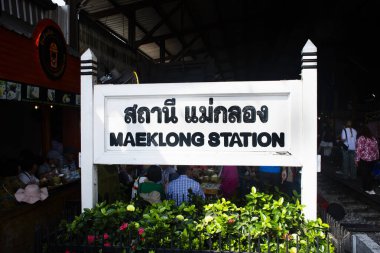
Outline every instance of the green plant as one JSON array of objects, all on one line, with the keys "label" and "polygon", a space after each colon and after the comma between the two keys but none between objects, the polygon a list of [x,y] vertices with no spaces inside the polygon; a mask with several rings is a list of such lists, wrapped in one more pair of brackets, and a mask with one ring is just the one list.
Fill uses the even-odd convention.
[{"label": "green plant", "polygon": [[109,238],[113,238],[115,242],[117,237],[118,239],[120,234],[119,234],[118,230],[121,224],[138,220],[140,219],[142,210],[134,207],[133,203],[128,203],[117,201],[117,202],[110,204],[104,202],[96,204],[95,208],[89,209],[84,209],[83,213],[75,218],[72,223],[65,224],[67,233],[62,239],[67,240],[71,237],[75,237],[77,241],[81,241],[84,243],[89,240],[87,236],[95,236],[95,240],[100,241],[104,240],[104,237],[98,235],[108,235]]},{"label": "green plant", "polygon": [[173,201],[165,200],[161,203],[151,205],[132,203],[116,202],[112,204],[101,203],[92,209],[87,209],[71,223],[64,225],[66,230],[65,240],[69,240],[68,234],[72,234],[89,241],[88,235],[92,235],[91,240],[103,246],[118,245],[133,251],[159,247],[197,250],[208,249],[222,251],[244,251],[248,252],[256,250],[275,252],[291,252],[297,249],[301,252],[328,252],[334,252],[333,246],[328,244],[326,236],[328,225],[323,223],[320,219],[313,221],[306,221],[302,212],[303,207],[297,197],[289,201],[281,195],[274,195],[258,192],[253,187],[250,193],[246,195],[246,205],[238,206],[234,203],[224,198],[208,203],[201,199],[194,199],[193,203],[183,203],[177,207]]}]

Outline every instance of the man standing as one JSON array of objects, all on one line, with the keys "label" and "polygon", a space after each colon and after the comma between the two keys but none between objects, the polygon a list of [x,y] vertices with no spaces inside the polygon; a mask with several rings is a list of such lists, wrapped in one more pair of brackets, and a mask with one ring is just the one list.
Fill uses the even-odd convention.
[{"label": "man standing", "polygon": [[352,127],[352,123],[349,119],[344,127],[341,133],[341,140],[348,148],[347,150],[343,149],[342,150],[343,159],[342,166],[342,171],[345,177],[351,178],[352,179],[356,179],[357,175],[357,173],[354,158],[355,160],[356,141],[357,135],[357,131],[353,128]]},{"label": "man standing", "polygon": [[162,183],[166,191],[167,188],[170,181],[178,177],[178,175],[177,170],[175,165],[163,165],[159,166],[162,168]]},{"label": "man standing", "polygon": [[177,166],[177,172],[179,175],[179,177],[168,184],[167,193],[167,199],[171,199],[176,201],[176,205],[180,205],[183,201],[188,202],[189,200],[189,189],[195,195],[203,197],[201,198],[205,198],[205,197],[204,193],[199,183],[192,179],[187,176],[188,168],[187,166]]}]

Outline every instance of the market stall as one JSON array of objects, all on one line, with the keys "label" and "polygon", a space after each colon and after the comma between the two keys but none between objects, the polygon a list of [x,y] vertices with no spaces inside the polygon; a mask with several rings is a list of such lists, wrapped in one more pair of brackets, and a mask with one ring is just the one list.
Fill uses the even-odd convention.
[{"label": "market stall", "polygon": [[42,201],[40,200],[32,204],[24,202],[18,202],[10,196],[5,204],[3,200],[0,212],[0,252],[34,252],[36,240],[35,239],[35,231],[38,227],[53,229],[63,219],[67,219],[80,213],[80,180],[76,179],[64,184],[47,186],[48,196]]}]

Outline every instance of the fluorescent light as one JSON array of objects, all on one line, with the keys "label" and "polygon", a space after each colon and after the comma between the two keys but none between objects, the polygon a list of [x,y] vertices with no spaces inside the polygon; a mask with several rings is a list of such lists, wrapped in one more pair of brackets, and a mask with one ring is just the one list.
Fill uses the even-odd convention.
[{"label": "fluorescent light", "polygon": [[53,0],[51,1],[59,6],[65,6],[66,4],[64,0]]}]

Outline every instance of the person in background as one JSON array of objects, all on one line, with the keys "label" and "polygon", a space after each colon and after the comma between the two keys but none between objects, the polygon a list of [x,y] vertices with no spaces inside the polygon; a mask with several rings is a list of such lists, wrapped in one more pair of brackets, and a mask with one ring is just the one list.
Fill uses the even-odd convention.
[{"label": "person in background", "polygon": [[168,185],[171,180],[172,180],[179,176],[178,175],[177,171],[176,166],[170,165],[163,165],[161,166],[162,170],[162,183],[164,186],[165,192],[166,190]]},{"label": "person in background", "polygon": [[121,165],[117,166],[118,170],[119,180],[120,183],[126,186],[128,186],[134,182],[133,178],[131,174],[131,170],[132,170],[131,166],[125,165]]},{"label": "person in background", "polygon": [[281,190],[289,196],[294,196],[293,191],[295,191],[299,194],[300,193],[299,176],[299,172],[297,168],[295,167],[284,167],[282,168],[281,177]]},{"label": "person in background", "polygon": [[139,185],[138,192],[139,196],[148,202],[152,204],[155,203],[160,203],[165,197],[164,188],[162,184],[160,182],[162,179],[161,168],[156,165],[152,165],[148,168],[146,176],[147,178],[144,182]]},{"label": "person in background", "polygon": [[37,175],[40,179],[44,177],[48,177],[50,172],[51,175],[52,174],[58,174],[58,172],[61,168],[61,166],[60,162],[62,159],[62,155],[58,152],[54,150],[50,150],[47,154],[45,163],[44,163],[38,167],[37,174]]},{"label": "person in background", "polygon": [[140,184],[141,184],[147,180],[147,172],[148,168],[141,168],[141,172],[140,174],[134,181],[131,192],[131,199],[133,199],[137,196]]},{"label": "person in background", "polygon": [[355,163],[358,168],[360,175],[362,179],[362,187],[364,191],[368,194],[373,195],[377,193],[374,190],[374,180],[371,169],[375,166],[376,162],[379,158],[379,149],[377,140],[371,132],[369,128],[364,125],[361,130],[360,136],[357,141],[355,156]]},{"label": "person in background", "polygon": [[318,150],[319,152],[322,156],[322,158],[329,158],[331,154],[335,138],[334,135],[333,130],[328,122],[327,122],[323,124],[323,126],[321,140]]},{"label": "person in background", "polygon": [[58,141],[62,138],[56,137],[51,141],[51,150],[57,151],[61,156],[60,159],[60,164],[62,167],[63,163],[63,145],[61,141]]},{"label": "person in background", "polygon": [[202,197],[204,200],[205,196],[204,193],[199,183],[196,181],[192,179],[187,176],[188,171],[188,167],[186,166],[177,166],[177,172],[179,175],[179,177],[168,184],[167,191],[167,198],[175,201],[176,205],[180,205],[183,201],[188,202],[189,200],[189,190],[192,190],[191,191],[194,195]]},{"label": "person in background", "polygon": [[357,132],[352,126],[351,120],[347,121],[341,133],[341,140],[347,147],[348,145],[348,150],[346,150],[342,149],[342,171],[337,171],[338,174],[343,174],[345,178],[347,178],[356,179],[357,175],[356,167],[354,162],[356,146]]},{"label": "person in background", "polygon": [[32,184],[39,184],[39,180],[36,176],[37,169],[39,164],[38,159],[35,155],[29,154],[30,155],[25,155],[22,159],[20,163],[20,172],[18,175],[19,180],[25,185]]},{"label": "person in background", "polygon": [[279,187],[281,182],[281,174],[282,168],[279,166],[260,166],[258,171],[258,175],[261,187],[262,190],[267,189],[272,189],[272,191],[274,187]]},{"label": "person in background", "polygon": [[76,160],[76,156],[77,152],[75,148],[71,147],[65,147],[63,150],[63,163],[62,165],[63,169],[69,168],[67,169],[70,171],[74,171],[78,169],[77,163]]},{"label": "person in background", "polygon": [[129,165],[126,165],[122,164],[124,165],[119,165],[117,166],[118,172],[118,176],[121,189],[123,193],[123,199],[126,201],[130,201],[132,189],[134,181],[132,174],[133,168],[134,170],[133,166]]},{"label": "person in background", "polygon": [[223,166],[222,169],[221,176],[220,174],[221,182],[220,189],[221,189],[223,196],[223,197],[228,198],[236,197],[237,193],[237,190],[239,186],[239,178],[238,167],[236,166]]}]

